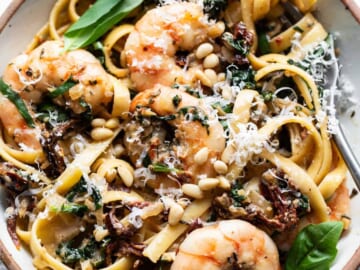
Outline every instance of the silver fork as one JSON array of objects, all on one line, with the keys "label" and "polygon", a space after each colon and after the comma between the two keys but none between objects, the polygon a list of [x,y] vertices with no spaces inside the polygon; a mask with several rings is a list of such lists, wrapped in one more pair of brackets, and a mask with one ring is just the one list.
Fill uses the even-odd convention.
[{"label": "silver fork", "polygon": [[[333,139],[342,157],[345,162],[352,177],[359,191],[360,189],[360,165],[347,140],[343,131],[341,123],[338,120],[335,127],[336,132],[332,136]],[[339,67],[337,61],[333,61],[332,65],[328,68],[326,73],[327,81],[325,87],[330,90],[329,102],[330,106],[329,114],[337,119],[336,114],[335,105],[335,92],[337,88],[338,82]],[[289,2],[284,2],[283,4],[286,12],[292,22],[295,23],[303,17],[303,14],[293,5]],[[332,59],[336,59],[335,55],[333,39],[331,39],[332,55]]]},{"label": "silver fork", "polygon": [[[342,157],[345,162],[352,177],[359,191],[360,189],[360,165],[347,140],[342,127],[340,121],[337,121],[335,129],[336,131],[332,136],[333,139]],[[335,114],[332,116],[336,116],[335,103],[335,91],[337,88],[338,82],[338,78],[339,70],[338,61],[334,61],[327,71],[327,81],[326,86],[330,91],[330,108],[334,109],[329,112],[329,114]],[[334,46],[334,42],[332,38],[330,40],[332,59],[336,59],[335,54]]]}]

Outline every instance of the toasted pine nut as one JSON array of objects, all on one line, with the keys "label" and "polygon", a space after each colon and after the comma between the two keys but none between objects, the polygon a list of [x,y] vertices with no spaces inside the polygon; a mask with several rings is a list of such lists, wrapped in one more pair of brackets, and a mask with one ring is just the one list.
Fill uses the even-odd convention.
[{"label": "toasted pine nut", "polygon": [[120,157],[125,151],[125,150],[124,146],[120,144],[117,144],[113,146],[112,153],[115,157]]},{"label": "toasted pine nut", "polygon": [[202,43],[197,49],[195,53],[195,56],[199,59],[201,59],[212,53],[214,49],[213,45],[209,43]]},{"label": "toasted pine nut", "polygon": [[196,70],[195,75],[196,78],[204,85],[210,87],[214,86],[213,85],[210,79],[205,75],[203,71],[199,70]]},{"label": "toasted pine nut", "polygon": [[107,120],[105,124],[105,127],[110,129],[114,129],[118,127],[119,127],[120,123],[118,118],[112,118],[108,120]]},{"label": "toasted pine nut", "polygon": [[220,82],[221,82],[226,80],[226,74],[222,72],[223,73],[219,73],[217,76],[217,80]]},{"label": "toasted pine nut", "polygon": [[117,169],[117,171],[123,182],[127,187],[131,187],[134,181],[134,177],[132,173],[129,169],[124,166],[119,166]]},{"label": "toasted pine nut", "polygon": [[114,168],[106,172],[105,177],[105,178],[107,182],[111,182],[115,180],[117,173],[117,172]]},{"label": "toasted pine nut", "polygon": [[205,147],[201,148],[196,154],[195,153],[194,160],[196,164],[200,165],[204,164],[207,160],[208,159],[209,151],[207,147]]},{"label": "toasted pine nut", "polygon": [[228,171],[228,167],[225,162],[224,162],[220,160],[216,160],[213,165],[214,165],[214,168],[216,172],[220,174],[224,174]]},{"label": "toasted pine nut", "polygon": [[222,94],[223,98],[226,100],[231,101],[232,99],[232,90],[230,86],[223,86],[222,88],[221,86]]},{"label": "toasted pine nut", "polygon": [[203,198],[204,194],[203,193],[199,187],[198,185],[192,184],[183,184],[182,186],[182,190],[184,194],[188,196],[196,199],[200,199]]},{"label": "toasted pine nut", "polygon": [[209,55],[204,58],[203,65],[204,68],[212,68],[216,67],[219,63],[219,57],[215,54],[213,53]]},{"label": "toasted pine nut", "polygon": [[219,184],[218,186],[223,189],[226,190],[230,190],[231,186],[229,181],[228,180],[228,179],[223,176],[218,176],[217,179],[219,180]]},{"label": "toasted pine nut", "polygon": [[168,222],[170,225],[174,225],[178,224],[182,217],[184,213],[184,209],[178,204],[177,203],[173,203],[170,208],[168,218]]},{"label": "toasted pine nut", "polygon": [[99,141],[105,140],[109,138],[114,134],[112,130],[111,130],[107,128],[97,127],[92,130],[90,135],[94,140]]},{"label": "toasted pine nut", "polygon": [[204,72],[205,75],[211,80],[212,84],[213,84],[217,83],[218,79],[216,72],[212,69],[205,69]]},{"label": "toasted pine nut", "polygon": [[209,27],[208,32],[208,34],[210,38],[215,38],[221,36],[224,32],[225,30],[225,26],[224,22],[220,21],[214,25]]},{"label": "toasted pine nut", "polygon": [[106,122],[105,119],[101,118],[96,118],[91,121],[91,126],[95,128],[96,127],[104,127]]},{"label": "toasted pine nut", "polygon": [[219,182],[220,181],[216,178],[204,178],[206,179],[201,179],[198,184],[200,188],[200,189],[204,191],[213,189],[218,186]]},{"label": "toasted pine nut", "polygon": [[85,147],[83,143],[79,141],[75,141],[77,142],[72,143],[70,147],[71,147],[76,154],[79,154],[84,148]]}]

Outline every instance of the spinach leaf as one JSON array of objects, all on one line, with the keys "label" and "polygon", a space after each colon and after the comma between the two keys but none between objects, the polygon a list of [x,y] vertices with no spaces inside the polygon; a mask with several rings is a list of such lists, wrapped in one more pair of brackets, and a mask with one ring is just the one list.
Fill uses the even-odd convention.
[{"label": "spinach leaf", "polygon": [[91,197],[94,203],[95,207],[96,210],[100,208],[102,205],[102,198],[99,190],[95,185],[91,183],[87,183],[84,178],[81,178],[79,182],[70,190],[66,196],[66,198],[69,202],[73,202],[75,198],[75,197],[80,196],[84,194],[87,194],[88,190],[88,185],[90,185],[91,193]]},{"label": "spinach leaf", "polygon": [[289,252],[285,266],[285,270],[292,270],[294,269],[299,270],[322,269],[329,269],[332,262],[335,259],[337,252],[336,246],[341,234],[343,227],[342,222],[325,222],[314,225],[309,225],[302,230],[298,235]]},{"label": "spinach leaf", "polygon": [[66,264],[68,264],[76,262],[84,258],[84,255],[81,249],[79,249],[71,247],[72,243],[71,241],[67,242],[64,242],[59,244],[58,248],[56,250],[56,254],[62,258],[62,262],[63,262]]},{"label": "spinach leaf", "polygon": [[84,205],[73,203],[64,203],[59,210],[59,211],[63,213],[67,213],[76,215],[80,217],[83,217],[86,212],[88,211],[88,207]]},{"label": "spinach leaf", "polygon": [[161,163],[154,163],[149,166],[150,170],[157,173],[172,173],[170,172],[180,173],[184,171],[175,168],[171,168],[165,164]]},{"label": "spinach leaf", "polygon": [[55,105],[48,101],[43,102],[45,103],[40,104],[37,108],[37,112],[36,116],[41,122],[49,124],[51,127],[55,127],[58,124],[63,123],[69,120],[70,118],[69,113],[65,110],[59,106]]},{"label": "spinach leaf", "polygon": [[204,0],[203,3],[203,9],[205,14],[208,14],[209,18],[212,19],[218,19],[219,16],[221,12],[222,11],[226,8],[227,4],[227,0]]},{"label": "spinach leaf", "polygon": [[54,90],[49,93],[49,97],[51,98],[55,98],[66,93],[67,91],[78,83],[77,81],[73,80],[72,76],[70,76],[70,78],[65,82]]},{"label": "spinach leaf", "polygon": [[34,128],[35,126],[34,120],[32,118],[26,106],[26,105],[18,93],[11,89],[11,87],[5,83],[1,78],[0,81],[0,90],[1,94],[5,96],[8,99],[14,104],[19,112],[26,122],[26,124],[30,127]]},{"label": "spinach leaf", "polygon": [[239,207],[241,206],[243,201],[246,199],[245,195],[240,195],[238,191],[242,189],[242,186],[240,182],[236,181],[236,182],[232,184],[230,192],[230,197],[235,201],[233,202],[235,207]]},{"label": "spinach leaf", "polygon": [[270,45],[269,40],[269,39],[266,33],[262,32],[260,33],[258,38],[259,40],[258,44],[259,50],[262,55],[265,54],[271,53]]},{"label": "spinach leaf", "polygon": [[244,88],[255,89],[255,72],[252,68],[251,66],[246,68],[247,69],[241,69],[235,65],[230,65],[226,67],[226,71],[227,76],[230,80],[230,84],[233,86],[237,86],[241,88],[242,89]]},{"label": "spinach leaf", "polygon": [[64,34],[65,48],[67,50],[71,50],[87,46],[94,42],[98,39],[117,23],[127,16],[130,12],[141,4],[144,0],[97,0],[80,18],[77,22],[72,25]]}]

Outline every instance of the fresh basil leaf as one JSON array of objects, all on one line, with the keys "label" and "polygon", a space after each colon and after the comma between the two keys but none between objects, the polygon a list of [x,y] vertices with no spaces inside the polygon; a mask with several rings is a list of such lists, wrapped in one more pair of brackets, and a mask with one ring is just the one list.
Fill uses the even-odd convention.
[{"label": "fresh basil leaf", "polygon": [[144,0],[116,0],[118,1],[110,0],[97,0],[97,2],[82,15],[79,20],[70,27],[64,34],[65,50],[71,50],[87,46],[94,42],[109,30],[113,26],[124,18],[133,10],[141,4]]},{"label": "fresh basil leaf", "polygon": [[49,93],[49,97],[51,98],[55,98],[66,93],[71,88],[77,84],[79,82],[75,81],[70,75],[70,78],[64,83],[58,87],[54,90]]},{"label": "fresh basil leaf", "polygon": [[19,112],[26,122],[26,124],[30,127],[34,128],[36,126],[35,125],[34,121],[27,108],[26,105],[18,93],[11,89],[11,87],[5,83],[1,78],[0,81],[0,91],[2,95],[3,95],[13,103],[16,107]]},{"label": "fresh basil leaf", "polygon": [[342,222],[326,222],[314,225],[309,225],[300,232],[294,242],[289,252],[285,266],[285,270],[301,270],[324,269],[329,269],[332,262],[335,259],[337,252],[336,246],[341,234],[343,227]]},{"label": "fresh basil leaf", "polygon": [[87,9],[85,13],[80,17],[78,21],[71,26],[66,32],[68,34],[82,29],[90,25],[92,25],[98,23],[100,19],[105,15],[103,14],[108,14],[115,6],[122,2],[122,0],[98,0],[88,9]]}]

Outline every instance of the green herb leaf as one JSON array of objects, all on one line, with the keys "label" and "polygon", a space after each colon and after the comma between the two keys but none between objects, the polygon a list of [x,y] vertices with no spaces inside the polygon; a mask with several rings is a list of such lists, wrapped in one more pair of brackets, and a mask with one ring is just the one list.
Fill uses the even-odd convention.
[{"label": "green herb leaf", "polygon": [[61,206],[60,211],[60,212],[72,214],[82,217],[88,210],[88,208],[87,206],[74,203],[65,203]]},{"label": "green herb leaf", "polygon": [[261,54],[266,54],[271,53],[270,45],[269,43],[269,39],[266,33],[262,32],[261,34],[260,32],[258,39],[259,39],[258,46],[259,50]]},{"label": "green herb leaf", "polygon": [[80,18],[77,22],[72,25],[64,34],[65,46],[65,50],[71,50],[87,46],[96,41],[112,27],[126,17],[130,12],[141,4],[144,0],[97,0]]},{"label": "green herb leaf", "polygon": [[234,183],[233,183],[230,191],[230,195],[234,202],[233,202],[235,207],[239,207],[243,204],[241,203],[247,198],[244,196],[239,194],[238,191],[242,189],[242,186],[240,182],[236,182]]},{"label": "green herb leaf", "polygon": [[329,269],[332,262],[335,259],[337,252],[336,246],[341,234],[343,227],[342,222],[326,222],[314,225],[309,225],[302,230],[298,235],[290,250],[286,261],[285,268],[287,270],[292,270],[294,269],[299,270],[322,269]]},{"label": "green herb leaf", "polygon": [[221,12],[222,11],[226,8],[227,4],[227,0],[204,0],[203,4],[204,8],[203,6],[204,13],[208,14],[210,19],[218,19],[219,16]]},{"label": "green herb leaf", "polygon": [[19,112],[26,122],[28,126],[34,128],[35,126],[34,120],[32,118],[26,106],[26,105],[18,93],[11,89],[9,85],[7,85],[1,78],[0,81],[0,92],[14,104]]},{"label": "green herb leaf", "polygon": [[170,172],[180,173],[184,171],[175,168],[171,168],[168,166],[164,164],[160,163],[154,163],[149,166],[150,170],[157,173],[172,173]]},{"label": "green herb leaf", "polygon": [[49,93],[49,97],[51,98],[55,98],[66,93],[67,91],[78,83],[77,81],[73,80],[73,79],[71,75],[70,78],[64,83],[58,87],[54,90]]}]

